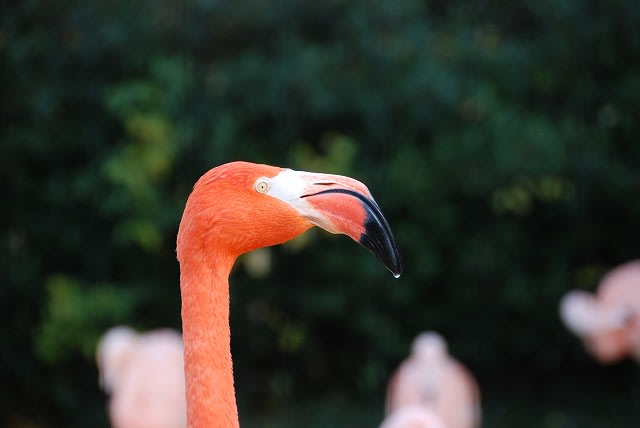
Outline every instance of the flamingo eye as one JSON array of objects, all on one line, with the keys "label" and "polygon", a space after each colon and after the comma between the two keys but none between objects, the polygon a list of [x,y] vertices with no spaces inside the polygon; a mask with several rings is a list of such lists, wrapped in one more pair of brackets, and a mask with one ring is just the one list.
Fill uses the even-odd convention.
[{"label": "flamingo eye", "polygon": [[269,181],[265,178],[261,178],[256,181],[255,186],[255,190],[260,193],[265,193],[269,190],[270,186],[270,185]]}]

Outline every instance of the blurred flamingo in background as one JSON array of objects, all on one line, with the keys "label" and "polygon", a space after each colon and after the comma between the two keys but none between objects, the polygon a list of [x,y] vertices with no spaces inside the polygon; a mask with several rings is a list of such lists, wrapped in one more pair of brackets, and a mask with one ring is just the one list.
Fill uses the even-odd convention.
[{"label": "blurred flamingo in background", "polygon": [[402,269],[398,250],[386,220],[365,185],[349,177],[298,171],[244,162],[232,162],[211,169],[198,180],[186,203],[177,238],[177,252],[180,268],[188,423],[191,428],[233,428],[239,425],[233,378],[229,318],[229,275],[237,257],[244,253],[263,247],[279,244],[294,238],[315,225],[333,233],[343,233],[373,252],[397,277]]},{"label": "blurred flamingo in background", "polygon": [[580,290],[569,291],[562,299],[560,305],[560,317],[568,329],[583,340],[587,350],[602,364],[611,364],[629,356],[640,362],[640,260],[636,260],[621,265],[611,271],[606,275],[601,280],[596,294]]},{"label": "blurred flamingo in background", "polygon": [[120,326],[108,330],[99,341],[96,353],[96,357],[100,375],[100,384],[110,396],[109,415],[113,428],[183,428],[187,427],[183,361],[183,347],[180,333],[167,329],[156,330],[140,335],[131,328]]},{"label": "blurred flamingo in background", "polygon": [[413,342],[410,356],[404,361],[400,365],[389,381],[387,392],[386,412],[388,416],[393,415],[406,407],[421,406],[430,410],[449,428],[472,428],[479,427],[481,417],[479,388],[473,375],[460,363],[449,355],[447,344],[443,337],[434,332],[424,332],[417,336]]}]

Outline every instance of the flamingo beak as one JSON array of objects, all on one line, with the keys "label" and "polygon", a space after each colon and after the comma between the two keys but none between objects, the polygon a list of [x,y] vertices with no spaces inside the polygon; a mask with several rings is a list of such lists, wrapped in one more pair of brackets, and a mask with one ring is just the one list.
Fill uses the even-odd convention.
[{"label": "flamingo beak", "polygon": [[322,228],[332,233],[346,234],[375,255],[392,273],[395,277],[399,277],[403,270],[399,250],[387,221],[366,186],[357,180],[344,176],[296,171],[287,169],[270,179],[270,190],[266,193],[285,202],[297,210],[299,214],[311,224]]},{"label": "flamingo beak", "polygon": [[[391,272],[396,278],[400,276],[403,269],[399,250],[389,225],[378,205],[368,192],[364,193],[349,187],[344,187],[337,183],[332,183],[329,188],[303,195],[321,216],[308,218],[312,223],[330,232],[346,234],[375,255]],[[329,186],[323,182],[322,186]]]}]

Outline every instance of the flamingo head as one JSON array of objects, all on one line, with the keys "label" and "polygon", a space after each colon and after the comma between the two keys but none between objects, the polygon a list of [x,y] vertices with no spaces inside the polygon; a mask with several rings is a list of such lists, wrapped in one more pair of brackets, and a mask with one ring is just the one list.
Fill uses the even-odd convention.
[{"label": "flamingo head", "polygon": [[188,234],[192,244],[198,241],[196,248],[190,247],[193,254],[206,254],[206,248],[214,248],[219,252],[226,252],[233,257],[258,248],[279,244],[294,238],[313,226],[318,226],[332,233],[345,234],[369,250],[397,277],[402,273],[402,267],[399,251],[387,221],[365,185],[355,179],[338,175],[306,172],[246,162],[232,162],[212,169],[200,178],[188,200],[181,223],[178,238],[178,258],[183,257],[180,241]]},{"label": "flamingo head", "polygon": [[101,386],[107,393],[111,393],[118,381],[121,377],[121,373],[138,339],[138,335],[133,329],[123,326],[119,326],[109,329],[100,339],[96,351],[96,360],[99,371],[99,382]]},{"label": "flamingo head", "polygon": [[628,308],[620,305],[610,305],[597,299],[592,293],[580,290],[570,290],[563,298],[560,305],[560,315],[567,328],[575,334],[581,337],[586,337],[595,335],[603,332],[622,329],[630,322],[632,314]]},{"label": "flamingo head", "polygon": [[421,333],[413,340],[411,348],[411,354],[418,361],[434,364],[432,363],[440,364],[446,361],[449,355],[447,342],[441,335],[433,331],[426,331]]},{"label": "flamingo head", "polygon": [[631,327],[635,321],[634,313],[629,307],[611,304],[603,301],[591,293],[580,290],[572,290],[563,297],[560,306],[560,315],[567,328],[582,339],[589,352],[602,364],[610,364],[618,361],[625,357],[631,347],[630,337]]}]

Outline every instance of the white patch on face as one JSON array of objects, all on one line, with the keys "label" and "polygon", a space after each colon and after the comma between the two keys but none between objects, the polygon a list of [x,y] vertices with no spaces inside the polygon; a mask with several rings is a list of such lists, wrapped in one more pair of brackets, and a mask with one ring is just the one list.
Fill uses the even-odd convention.
[{"label": "white patch on face", "polygon": [[[278,199],[286,203],[295,209],[305,218],[311,223],[324,229],[332,233],[339,233],[334,226],[315,209],[309,203],[306,198],[301,197],[308,193],[313,185],[318,183],[322,178],[323,174],[314,174],[296,170],[286,169],[273,177],[261,177],[255,181],[254,187],[257,191]],[[325,182],[334,182],[325,180]]]},{"label": "white patch on face", "polygon": [[308,187],[308,182],[303,179],[304,173],[290,169],[286,169],[275,176],[269,179],[270,187],[266,194],[279,199],[290,204],[300,199],[300,198]]}]

